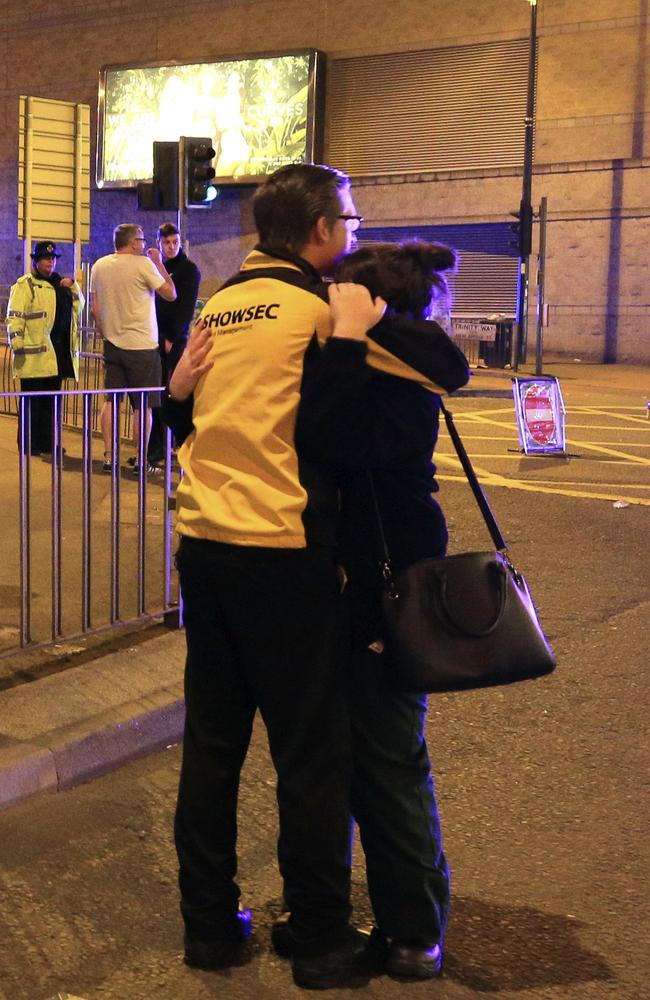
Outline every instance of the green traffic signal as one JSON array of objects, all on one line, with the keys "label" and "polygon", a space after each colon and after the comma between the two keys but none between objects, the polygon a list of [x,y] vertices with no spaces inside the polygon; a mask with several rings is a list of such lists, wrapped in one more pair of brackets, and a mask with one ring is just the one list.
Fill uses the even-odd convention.
[{"label": "green traffic signal", "polygon": [[218,192],[212,183],[215,176],[215,170],[211,163],[216,154],[210,139],[193,137],[185,137],[184,146],[185,204],[187,208],[196,207],[208,207]]}]

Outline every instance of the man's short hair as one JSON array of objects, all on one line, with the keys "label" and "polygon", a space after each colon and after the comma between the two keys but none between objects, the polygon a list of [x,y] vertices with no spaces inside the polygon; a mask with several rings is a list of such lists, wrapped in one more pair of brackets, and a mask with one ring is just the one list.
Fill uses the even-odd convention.
[{"label": "man's short hair", "polygon": [[160,240],[166,237],[176,235],[180,235],[179,231],[176,225],[170,222],[166,222],[159,226],[157,232],[157,239]]},{"label": "man's short hair", "polygon": [[333,168],[323,165],[301,164],[290,164],[279,169],[269,176],[257,190],[253,200],[253,213],[261,244],[270,250],[288,251],[299,254],[307,244],[312,227],[320,217],[325,217],[332,224],[341,211],[340,192],[351,184],[348,176]]},{"label": "man's short hair", "polygon": [[114,247],[117,250],[125,247],[142,232],[142,227],[136,224],[120,224],[114,229],[113,236]]}]

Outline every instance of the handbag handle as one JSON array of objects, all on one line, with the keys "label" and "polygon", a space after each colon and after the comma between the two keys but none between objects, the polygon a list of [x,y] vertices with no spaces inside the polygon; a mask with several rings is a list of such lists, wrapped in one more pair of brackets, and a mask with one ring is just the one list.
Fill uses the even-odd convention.
[{"label": "handbag handle", "polygon": [[438,581],[440,596],[440,608],[448,623],[457,633],[473,638],[483,638],[494,632],[502,619],[505,608],[507,595],[506,576],[506,570],[497,562],[497,566],[489,566],[490,570],[496,573],[499,578],[499,591],[496,614],[492,622],[483,629],[473,630],[460,626],[454,619],[447,601],[447,578],[445,572],[441,573]]},{"label": "handbag handle", "polygon": [[[440,398],[440,407],[443,413],[447,429],[471,488],[495,547],[502,553],[506,553],[507,545],[474,470],[472,464],[455,425],[452,414]],[[380,565],[388,599],[395,599],[399,596],[393,579],[390,554],[389,554],[372,472],[368,468],[367,472],[382,556],[382,560]]]}]

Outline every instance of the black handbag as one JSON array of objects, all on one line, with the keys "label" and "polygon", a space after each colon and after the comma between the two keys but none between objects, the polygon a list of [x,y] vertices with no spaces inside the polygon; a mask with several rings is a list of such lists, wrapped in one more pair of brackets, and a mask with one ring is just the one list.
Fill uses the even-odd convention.
[{"label": "black handbag", "polygon": [[370,473],[370,484],[382,554],[383,591],[381,596],[387,669],[391,685],[400,690],[414,692],[441,692],[511,683],[548,674],[554,669],[556,661],[542,630],[531,595],[523,575],[517,571],[506,554],[507,547],[454,424],[451,412],[441,403],[447,427],[496,549],[421,560],[398,574],[393,574],[375,488]]}]

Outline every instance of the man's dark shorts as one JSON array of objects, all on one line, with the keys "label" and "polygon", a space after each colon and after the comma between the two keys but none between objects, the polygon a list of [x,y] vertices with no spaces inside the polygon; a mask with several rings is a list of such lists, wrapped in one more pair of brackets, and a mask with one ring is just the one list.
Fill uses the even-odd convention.
[{"label": "man's dark shorts", "polygon": [[[132,389],[162,386],[162,372],[159,352],[157,347],[141,350],[128,350],[117,347],[109,341],[104,340],[104,372],[105,376],[104,387],[108,389]],[[160,407],[160,393],[147,393],[146,405],[150,407]],[[140,393],[128,393],[133,410],[140,407]]]}]

